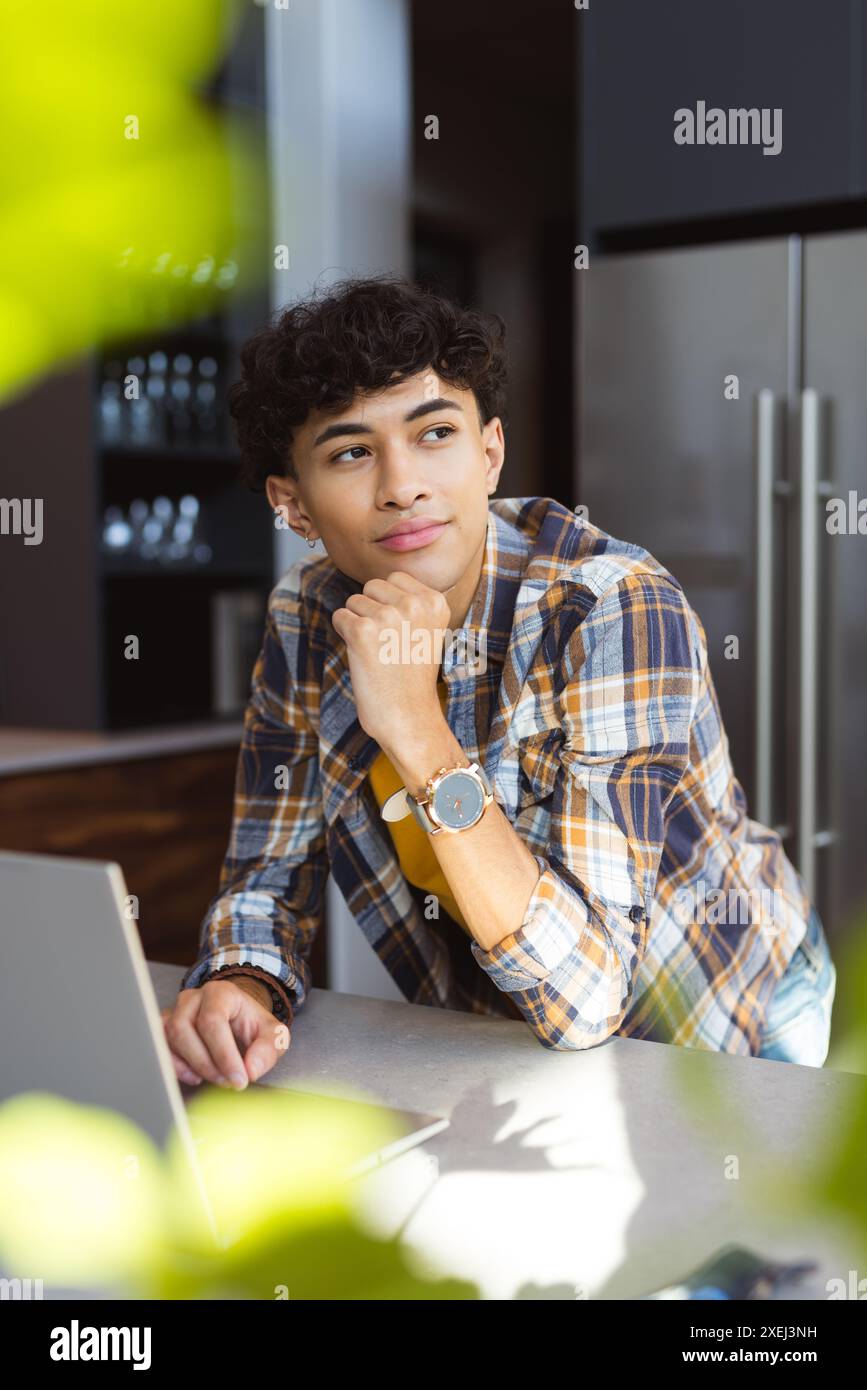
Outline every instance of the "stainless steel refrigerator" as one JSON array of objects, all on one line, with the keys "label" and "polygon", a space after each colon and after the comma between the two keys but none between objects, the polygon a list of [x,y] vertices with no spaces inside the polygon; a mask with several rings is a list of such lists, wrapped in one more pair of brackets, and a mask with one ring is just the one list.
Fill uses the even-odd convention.
[{"label": "stainless steel refrigerator", "polygon": [[594,525],[649,549],[680,581],[703,623],[736,773],[745,788],[751,817],[778,828],[832,934],[867,903],[867,235],[861,232],[779,238],[603,257],[576,275],[576,328],[579,362],[576,504],[584,504]]}]

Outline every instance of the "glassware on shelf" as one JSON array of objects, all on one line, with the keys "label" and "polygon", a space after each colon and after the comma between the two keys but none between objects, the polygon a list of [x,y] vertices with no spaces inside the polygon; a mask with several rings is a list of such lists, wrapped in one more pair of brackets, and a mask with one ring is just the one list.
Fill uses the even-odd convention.
[{"label": "glassware on shelf", "polygon": [[217,430],[216,389],[214,381],[200,381],[196,387],[193,408],[197,433],[201,436],[210,436],[215,434]]},{"label": "glassware on shelf", "polygon": [[133,529],[120,508],[115,506],[111,506],[106,509],[104,516],[102,537],[104,548],[109,551],[116,553],[128,551],[132,543],[133,537]]},{"label": "glassware on shelf", "polygon": [[[220,363],[212,352],[194,356],[188,351],[169,352],[158,347],[147,353],[135,353],[125,360],[113,358],[104,360],[98,400],[101,438],[104,445],[140,449],[169,445],[184,449],[220,445],[227,425],[221,406]],[[137,388],[132,390],[131,376],[137,379]]]},{"label": "glassware on shelf", "polygon": [[169,525],[173,519],[174,515],[174,503],[167,497],[160,495],[154,499],[151,509],[153,514],[165,527]]},{"label": "glassware on shelf", "polygon": [[200,513],[200,503],[198,498],[189,494],[187,494],[181,497],[178,505],[178,509],[181,516],[195,521],[198,517]]},{"label": "glassware on shelf", "polygon": [[218,364],[216,359],[209,354],[198,359],[195,384],[193,408],[196,420],[196,429],[200,436],[215,436],[218,432],[219,424],[217,402],[217,390]]},{"label": "glassware on shelf", "polygon": [[103,520],[103,549],[112,554],[127,554],[149,563],[170,565],[183,563],[208,564],[212,558],[212,550],[200,534],[201,508],[200,500],[192,494],[185,494],[176,502],[161,493],[150,503],[141,498],[133,499],[125,512],[115,504],[106,508]]},{"label": "glassware on shelf", "polygon": [[129,442],[137,447],[146,446],[154,442],[155,436],[155,417],[156,413],[153,401],[146,395],[127,402],[129,427],[128,432]]},{"label": "glassware on shelf", "polygon": [[147,541],[154,546],[154,553],[153,558],[163,561],[169,558],[170,535],[174,516],[174,506],[170,499],[161,495],[155,498],[151,506],[151,517],[145,525],[146,537]]},{"label": "glassware on shelf", "polygon": [[[122,401],[123,415],[123,442],[135,446],[147,446],[151,441],[151,436],[153,408],[145,394],[147,363],[143,355],[134,355],[128,359],[123,385]],[[135,377],[137,382],[135,394],[129,394],[133,384],[128,378]]]},{"label": "glassware on shelf", "polygon": [[179,444],[188,444],[191,440],[194,423],[191,408],[192,388],[190,378],[193,363],[191,357],[187,352],[176,353],[173,359],[169,379],[169,396],[167,401],[172,439]]},{"label": "glassware on shelf", "polygon": [[145,560],[160,559],[160,551],[163,535],[163,527],[161,522],[151,514],[145,522],[142,531],[142,538],[139,549],[139,556]]},{"label": "glassware on shelf", "polygon": [[128,510],[128,515],[131,526],[132,525],[135,537],[140,537],[142,528],[149,514],[150,510],[149,504],[141,498],[136,498],[130,504]]},{"label": "glassware on shelf", "polygon": [[152,403],[151,442],[159,444],[164,442],[166,437],[166,375],[168,360],[167,354],[159,349],[150,353],[148,360],[148,373],[145,387],[147,398]]},{"label": "glassware on shelf", "polygon": [[123,420],[121,388],[119,381],[106,380],[102,383],[99,406],[101,438],[106,444],[119,444],[123,437]]}]

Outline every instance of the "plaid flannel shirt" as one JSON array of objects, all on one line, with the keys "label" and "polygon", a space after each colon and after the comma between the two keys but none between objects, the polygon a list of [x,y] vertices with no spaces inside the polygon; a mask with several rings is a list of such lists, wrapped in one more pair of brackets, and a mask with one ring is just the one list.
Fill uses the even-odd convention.
[{"label": "plaid flannel shirt", "polygon": [[744,793],[732,770],[701,624],[675,578],[641,547],[616,540],[551,498],[491,499],[481,579],[464,622],[469,650],[485,650],[485,669],[472,671],[457,640],[446,646],[442,669],[448,692],[446,720],[468,756],[484,765],[500,806],[535,858],[541,873],[520,926],[490,950],[425,915],[404,876],[366,775],[380,749],[356,720],[345,645],[331,625],[330,614],[361,588],[325,558],[306,557],[291,566],[270,594],[263,644],[253,675],[237,769],[233,825],[218,891],[202,923],[199,954],[182,987],[196,986],[221,965],[244,961],[279,977],[298,1011],[310,987],[309,952],[323,915],[325,879],[330,868],[354,918],[408,1001],[524,1019],[544,1047],[581,1050],[618,1035],[741,1054],[757,1053],[769,998],[805,933],[810,901],[775,832],[748,818]]}]

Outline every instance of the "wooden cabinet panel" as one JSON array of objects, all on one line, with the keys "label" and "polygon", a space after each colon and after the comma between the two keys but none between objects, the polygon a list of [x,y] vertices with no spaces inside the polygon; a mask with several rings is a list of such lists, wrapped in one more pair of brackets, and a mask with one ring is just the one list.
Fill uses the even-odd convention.
[{"label": "wooden cabinet panel", "polygon": [[[219,872],[228,842],[237,751],[230,747],[191,754],[67,768],[0,779],[0,846],[5,849],[117,861],[122,868],[129,893],[139,897],[139,928],[147,958],[182,964],[192,963],[197,951],[199,925],[218,885]],[[325,987],[325,932],[320,932],[311,959],[315,985]]]}]

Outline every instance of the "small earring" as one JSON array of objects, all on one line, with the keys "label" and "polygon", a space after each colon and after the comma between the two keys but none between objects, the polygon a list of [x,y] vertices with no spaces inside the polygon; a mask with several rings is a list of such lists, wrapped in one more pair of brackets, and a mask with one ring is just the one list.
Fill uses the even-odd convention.
[{"label": "small earring", "polygon": [[316,544],[316,540],[311,540],[309,536],[309,532],[305,533],[305,538],[309,547],[314,548]]}]

